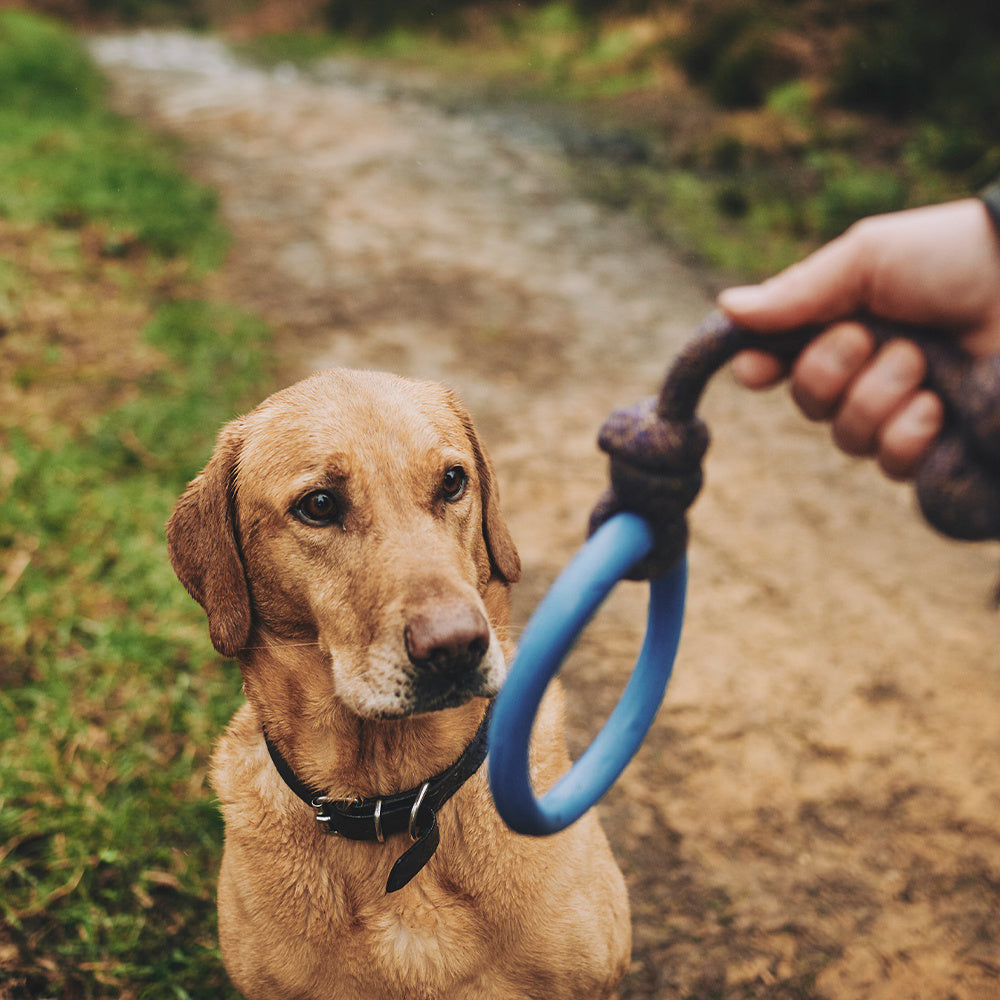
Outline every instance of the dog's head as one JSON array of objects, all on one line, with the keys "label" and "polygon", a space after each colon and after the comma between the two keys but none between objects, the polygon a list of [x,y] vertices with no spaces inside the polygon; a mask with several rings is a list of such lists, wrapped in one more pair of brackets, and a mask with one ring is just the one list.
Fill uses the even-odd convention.
[{"label": "dog's head", "polygon": [[372,372],[324,371],[272,396],[251,413],[224,427],[212,458],[179,501],[166,527],[171,561],[180,581],[207,612],[213,644],[226,656],[239,656],[245,669],[258,645],[315,644],[328,664],[336,696],[353,712],[368,718],[390,718],[459,705],[470,698],[496,694],[507,669],[496,629],[506,625],[506,589],[521,575],[518,554],[500,512],[493,468],[468,415],[451,393],[440,386]]}]

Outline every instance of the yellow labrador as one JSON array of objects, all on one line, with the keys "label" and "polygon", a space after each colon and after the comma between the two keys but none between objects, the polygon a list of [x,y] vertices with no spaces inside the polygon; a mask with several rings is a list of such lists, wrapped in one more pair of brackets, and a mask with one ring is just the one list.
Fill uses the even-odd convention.
[{"label": "yellow labrador", "polygon": [[[247,699],[215,749],[212,779],[224,811],[226,834],[218,897],[221,948],[230,977],[249,1000],[571,998],[610,997],[628,965],[630,948],[629,906],[622,877],[592,813],[556,837],[533,839],[511,834],[493,808],[485,771],[485,715],[507,672],[509,587],[520,575],[519,557],[500,512],[493,469],[465,410],[444,387],[383,374],[334,370],[322,372],[270,397],[254,411],[224,427],[210,462],[180,499],[167,526],[171,561],[180,580],[206,611],[215,648],[239,659]],[[533,738],[532,765],[535,787],[548,788],[568,765],[558,684],[547,694]]]}]

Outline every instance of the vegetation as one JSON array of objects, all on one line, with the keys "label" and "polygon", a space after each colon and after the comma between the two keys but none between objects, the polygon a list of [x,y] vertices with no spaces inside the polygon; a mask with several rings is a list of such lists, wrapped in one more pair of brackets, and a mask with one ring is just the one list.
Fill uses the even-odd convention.
[{"label": "vegetation", "polygon": [[743,277],[761,277],[790,262],[867,214],[936,201],[974,191],[1000,172],[1000,108],[994,78],[1000,43],[1000,8],[966,0],[944,5],[928,0],[718,0],[307,0],[285,6],[276,0],[178,0],[45,0],[63,11],[131,22],[171,19],[193,25],[235,23],[261,58],[301,61],[341,50],[432,67],[454,82],[456,92],[494,100],[540,99],[584,111],[595,134],[583,141],[574,133],[567,141],[583,187],[595,197],[639,213],[657,233],[713,267]]},{"label": "vegetation", "polygon": [[0,997],[224,997],[232,994],[215,950],[213,889],[222,827],[206,781],[206,751],[239,700],[239,677],[208,645],[200,612],[176,584],[166,559],[162,527],[174,499],[207,455],[219,424],[262,392],[267,382],[266,333],[257,322],[223,305],[200,299],[199,272],[219,258],[225,242],[210,193],[185,179],[162,144],[104,109],[102,81],[72,35],[37,17],[7,10],[0,19],[0,572]]},{"label": "vegetation", "polygon": [[364,0],[328,0],[319,6],[326,33],[258,38],[251,48],[267,57],[299,59],[349,47],[370,56],[433,66],[463,89],[496,99],[543,99],[586,109],[594,136],[567,142],[579,166],[580,181],[593,195],[638,212],[665,238],[718,268],[750,277],[768,274],[866,215],[974,192],[1000,170],[1000,110],[992,77],[1000,43],[1000,14],[967,0],[945,7],[928,0],[864,0],[847,8],[834,0],[755,0],[638,0],[610,3],[593,0],[516,4],[421,3],[371,4]]}]

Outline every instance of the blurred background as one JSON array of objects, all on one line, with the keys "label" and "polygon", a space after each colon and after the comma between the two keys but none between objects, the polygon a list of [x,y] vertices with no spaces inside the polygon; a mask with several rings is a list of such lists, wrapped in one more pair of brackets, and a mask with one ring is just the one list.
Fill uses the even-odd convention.
[{"label": "blurred background", "polygon": [[[50,0],[28,6],[90,25],[183,24],[200,29],[218,27],[234,38],[254,41],[258,54],[299,58],[349,44],[366,53],[413,59],[465,78],[465,85],[583,104],[623,134],[600,143],[572,143],[575,154],[603,153],[633,169],[589,171],[596,196],[637,207],[656,228],[696,245],[713,264],[769,269],[782,252],[771,243],[831,238],[861,215],[932,201],[981,186],[1000,169],[1000,110],[994,86],[1000,15],[992,5],[966,0],[944,5],[926,0],[774,0],[766,3],[711,0],[641,0],[509,3],[253,0]],[[748,256],[728,229],[731,222],[744,240],[753,233],[756,251]],[[710,223],[684,207],[695,201],[720,217]]]}]

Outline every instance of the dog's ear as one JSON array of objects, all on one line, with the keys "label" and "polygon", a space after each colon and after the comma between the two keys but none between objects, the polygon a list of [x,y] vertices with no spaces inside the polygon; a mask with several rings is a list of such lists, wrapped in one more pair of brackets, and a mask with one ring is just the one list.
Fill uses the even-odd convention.
[{"label": "dog's ear", "polygon": [[508,583],[516,583],[521,577],[521,564],[519,555],[509,530],[500,510],[498,485],[493,464],[480,439],[469,414],[456,398],[452,397],[452,405],[462,421],[475,455],[482,499],[483,521],[483,532],[494,573]]},{"label": "dog's ear", "polygon": [[216,649],[225,656],[234,657],[247,644],[251,623],[250,601],[244,568],[237,542],[232,496],[234,475],[242,438],[239,422],[234,422],[222,430],[212,457],[206,467],[190,484],[176,505],[166,527],[169,557],[176,575],[190,594],[203,608],[208,616],[211,640]]}]

